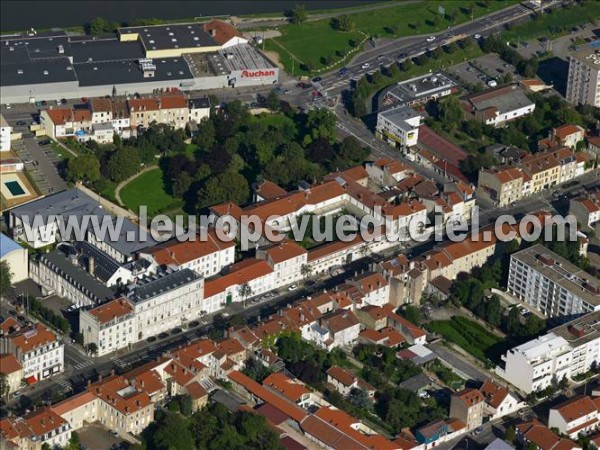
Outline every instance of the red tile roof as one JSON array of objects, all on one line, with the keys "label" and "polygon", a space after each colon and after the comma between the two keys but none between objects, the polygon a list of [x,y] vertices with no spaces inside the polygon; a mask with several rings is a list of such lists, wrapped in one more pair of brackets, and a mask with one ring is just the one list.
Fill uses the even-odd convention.
[{"label": "red tile roof", "polygon": [[228,273],[226,274],[205,282],[204,293],[204,298],[209,298],[220,293],[225,291],[228,287],[236,285],[242,285],[260,277],[265,276],[274,271],[266,261],[248,258],[239,263],[231,266]]},{"label": "red tile roof", "polygon": [[181,241],[174,239],[160,244],[154,247],[144,250],[144,253],[152,254],[158,264],[163,265],[182,265],[203,257],[235,246],[235,241],[225,242],[219,239],[216,232],[212,229],[204,236],[197,236],[198,239]]},{"label": "red tile roof", "polygon": [[15,347],[19,348],[23,353],[27,353],[35,349],[56,341],[57,340],[56,335],[43,325],[40,323],[35,323],[37,324],[19,330],[18,332],[12,334],[9,338]]},{"label": "red tile roof", "polygon": [[233,38],[237,36],[243,36],[240,32],[231,25],[227,23],[217,19],[213,19],[203,25],[204,30],[211,35],[211,36],[219,45],[223,45]]},{"label": "red tile roof", "polygon": [[98,398],[90,391],[85,391],[80,393],[66,399],[52,406],[53,411],[60,416],[62,416],[82,406],[92,402]]},{"label": "red tile roof", "polygon": [[9,375],[22,369],[22,365],[17,359],[14,354],[9,353],[0,355],[0,373],[2,374]]},{"label": "red tile roof", "polygon": [[161,110],[172,109],[188,109],[188,104],[187,97],[184,95],[168,95],[159,97],[159,104]]},{"label": "red tile roof", "polygon": [[280,372],[276,372],[271,374],[262,381],[263,386],[267,387],[277,392],[289,400],[295,403],[301,400],[303,396],[312,392],[303,385]]},{"label": "red tile roof", "polygon": [[281,243],[274,244],[265,249],[267,254],[274,264],[278,264],[303,255],[307,253],[307,250],[295,242],[287,238],[280,242]]},{"label": "red tile roof", "polygon": [[95,317],[96,321],[101,324],[105,324],[110,322],[117,318],[123,317],[133,312],[133,308],[126,298],[120,298],[108,302],[90,310],[89,311],[90,314]]},{"label": "red tile roof", "polygon": [[581,395],[560,404],[552,408],[558,412],[564,419],[568,423],[581,418],[582,417],[596,412],[598,408],[592,399],[587,396]]},{"label": "red tile roof", "polygon": [[554,129],[554,133],[557,138],[561,140],[565,140],[568,137],[573,134],[579,133],[583,133],[583,130],[579,127],[575,125],[571,124],[567,124],[565,125],[564,125]]},{"label": "red tile roof", "polygon": [[275,183],[267,180],[263,180],[257,185],[255,189],[256,193],[262,197],[263,199],[268,200],[282,196],[287,194],[287,191]]},{"label": "red tile roof", "polygon": [[480,391],[472,388],[468,388],[454,394],[454,396],[462,401],[468,408],[479,404],[484,401],[484,397]]},{"label": "red tile roof", "polygon": [[240,372],[236,371],[232,371],[226,376],[233,382],[238,384],[243,387],[248,391],[265,402],[270,404],[294,420],[300,423],[308,414],[299,407],[267,389]]},{"label": "red tile roof", "polygon": [[465,159],[469,155],[466,151],[459,147],[433,131],[432,129],[425,125],[421,125],[419,129],[418,141],[419,147],[424,147],[431,152],[432,152],[439,158],[447,161],[453,165],[458,166],[461,160]]}]

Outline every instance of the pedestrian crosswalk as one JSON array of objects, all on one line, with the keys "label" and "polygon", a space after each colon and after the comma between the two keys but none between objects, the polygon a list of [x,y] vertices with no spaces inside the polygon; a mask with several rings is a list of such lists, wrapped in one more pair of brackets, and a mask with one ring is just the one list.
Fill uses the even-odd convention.
[{"label": "pedestrian crosswalk", "polygon": [[82,361],[78,363],[73,366],[75,369],[80,370],[93,365],[94,363],[93,361],[89,360],[85,361]]}]

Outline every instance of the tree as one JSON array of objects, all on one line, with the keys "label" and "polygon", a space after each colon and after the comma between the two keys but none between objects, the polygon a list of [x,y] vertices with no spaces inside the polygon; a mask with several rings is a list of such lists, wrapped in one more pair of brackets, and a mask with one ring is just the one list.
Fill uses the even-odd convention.
[{"label": "tree", "polygon": [[545,321],[537,316],[533,314],[528,314],[525,325],[525,336],[530,337],[538,335],[545,327]]},{"label": "tree", "polygon": [[253,291],[251,287],[248,283],[243,283],[245,284],[240,285],[238,289],[238,292],[244,303],[245,304],[246,299],[252,295]]},{"label": "tree", "polygon": [[0,296],[3,296],[7,294],[12,284],[12,280],[13,274],[7,261],[0,261]]},{"label": "tree", "polygon": [[538,445],[533,442],[529,442],[526,448],[526,450],[538,450]]},{"label": "tree", "polygon": [[280,108],[280,101],[279,97],[275,91],[271,91],[268,95],[266,99],[266,104],[268,108],[272,111],[278,111]]},{"label": "tree", "polygon": [[66,447],[64,447],[64,450],[80,450],[81,446],[80,439],[78,433],[75,431],[71,431],[71,436],[68,443]]},{"label": "tree", "polygon": [[301,24],[305,22],[307,20],[308,16],[304,5],[297,5],[292,9],[291,14],[291,19],[292,23],[297,24]]},{"label": "tree", "polygon": [[89,353],[94,355],[97,354],[98,349],[96,344],[92,342],[87,345],[87,350]]},{"label": "tree", "polygon": [[322,108],[323,109],[311,110],[309,111],[307,117],[307,129],[310,130],[310,138],[307,144],[320,137],[327,139],[331,143],[336,142],[337,134],[336,124],[337,120],[335,114],[328,109]]},{"label": "tree", "polygon": [[504,328],[508,334],[517,334],[521,328],[520,315],[519,311],[517,307],[512,307],[509,311],[506,324]]},{"label": "tree", "polygon": [[335,169],[343,169],[354,166],[361,163],[368,158],[370,151],[369,149],[361,145],[359,141],[353,136],[347,136],[338,144],[337,149],[338,156],[335,159]]},{"label": "tree", "polygon": [[100,17],[96,17],[98,18],[93,19],[91,23],[90,22],[89,33],[92,35],[98,35],[104,33],[108,29],[109,25],[109,23],[104,19]]},{"label": "tree", "polygon": [[514,426],[511,425],[507,427],[505,434],[505,441],[512,444],[514,441],[516,437],[516,431]]},{"label": "tree", "polygon": [[307,264],[303,264],[301,267],[301,273],[305,280],[311,279],[310,278],[312,274],[312,266],[311,266]]},{"label": "tree", "polygon": [[46,442],[44,442],[41,447],[41,450],[52,450],[51,446]]},{"label": "tree", "polygon": [[407,305],[401,312],[404,317],[410,322],[420,327],[422,320],[422,316],[421,312],[417,306],[411,305]]},{"label": "tree", "polygon": [[332,27],[337,30],[345,32],[354,31],[355,25],[349,15],[342,15],[332,19]]},{"label": "tree", "polygon": [[439,118],[442,123],[443,128],[448,131],[452,130],[458,126],[462,120],[463,116],[463,110],[458,99],[455,97],[451,97],[439,102]]},{"label": "tree", "polygon": [[198,125],[198,129],[193,139],[193,143],[198,146],[202,150],[207,150],[213,147],[216,141],[216,133],[215,128],[213,123],[210,119],[206,119],[201,121]]},{"label": "tree", "polygon": [[69,159],[67,165],[67,170],[66,174],[68,180],[74,182],[79,181],[94,182],[100,179],[100,162],[94,154],[90,153],[82,153],[78,157]]},{"label": "tree", "polygon": [[131,147],[125,147],[116,150],[110,157],[107,168],[110,179],[115,182],[121,182],[134,175],[139,171],[141,163],[137,150]]},{"label": "tree", "polygon": [[10,386],[8,378],[6,374],[2,373],[0,373],[0,397],[7,399],[10,390]]},{"label": "tree", "polygon": [[234,172],[225,172],[211,177],[202,188],[198,191],[197,198],[197,209],[199,209],[227,201],[230,201],[239,204],[245,203],[249,195],[249,186],[247,180],[241,174]]},{"label": "tree", "polygon": [[362,389],[358,388],[352,388],[348,396],[348,400],[354,405],[360,408],[365,409],[370,409],[372,405],[371,401],[366,391]]},{"label": "tree", "polygon": [[194,437],[185,418],[176,413],[166,412],[159,421],[157,428],[153,436],[153,441],[154,447],[158,450],[186,450],[195,448],[195,444]]},{"label": "tree", "polygon": [[500,326],[502,318],[503,310],[499,297],[495,295],[487,302],[485,310],[485,320],[493,326]]},{"label": "tree", "polygon": [[246,361],[245,366],[243,373],[256,381],[260,383],[268,376],[273,372],[267,367],[259,360],[255,358],[251,358]]}]

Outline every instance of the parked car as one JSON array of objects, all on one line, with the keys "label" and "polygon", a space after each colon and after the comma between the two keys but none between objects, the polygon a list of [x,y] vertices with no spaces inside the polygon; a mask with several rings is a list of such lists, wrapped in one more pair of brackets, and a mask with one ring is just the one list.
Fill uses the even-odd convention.
[{"label": "parked car", "polygon": [[5,105],[6,109],[11,109],[11,104],[8,103]]},{"label": "parked car", "polygon": [[339,70],[339,75],[341,75],[342,76],[347,74],[348,72],[348,68],[346,67],[344,67]]},{"label": "parked car", "polygon": [[363,66],[360,66],[364,69],[365,69],[370,67],[370,63],[367,62],[361,65]]},{"label": "parked car", "polygon": [[436,37],[435,36],[431,36],[427,38],[426,41],[428,42],[432,42],[436,40]]},{"label": "parked car", "polygon": [[314,82],[320,82],[322,79],[322,77],[318,76],[314,78],[311,80]]},{"label": "parked car", "polygon": [[298,286],[295,284],[292,285],[288,287],[288,291],[292,291],[296,290]]},{"label": "parked car", "polygon": [[478,40],[479,39],[482,37],[481,34],[475,34],[474,33],[473,38]]}]

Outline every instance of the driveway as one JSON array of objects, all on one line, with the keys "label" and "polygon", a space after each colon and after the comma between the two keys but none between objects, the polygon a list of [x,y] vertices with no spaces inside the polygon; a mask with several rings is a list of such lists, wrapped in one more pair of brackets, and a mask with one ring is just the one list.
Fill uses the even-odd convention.
[{"label": "driveway", "polygon": [[458,371],[466,375],[472,379],[483,382],[491,377],[491,376],[481,369],[465,361],[465,359],[461,356],[456,354],[447,348],[443,346],[442,342],[439,342],[429,345],[430,350],[437,354],[438,357],[443,360]]},{"label": "driveway", "polygon": [[91,450],[105,450],[110,449],[113,445],[122,443],[124,439],[112,436],[107,428],[98,423],[86,425],[78,431],[81,444]]}]

